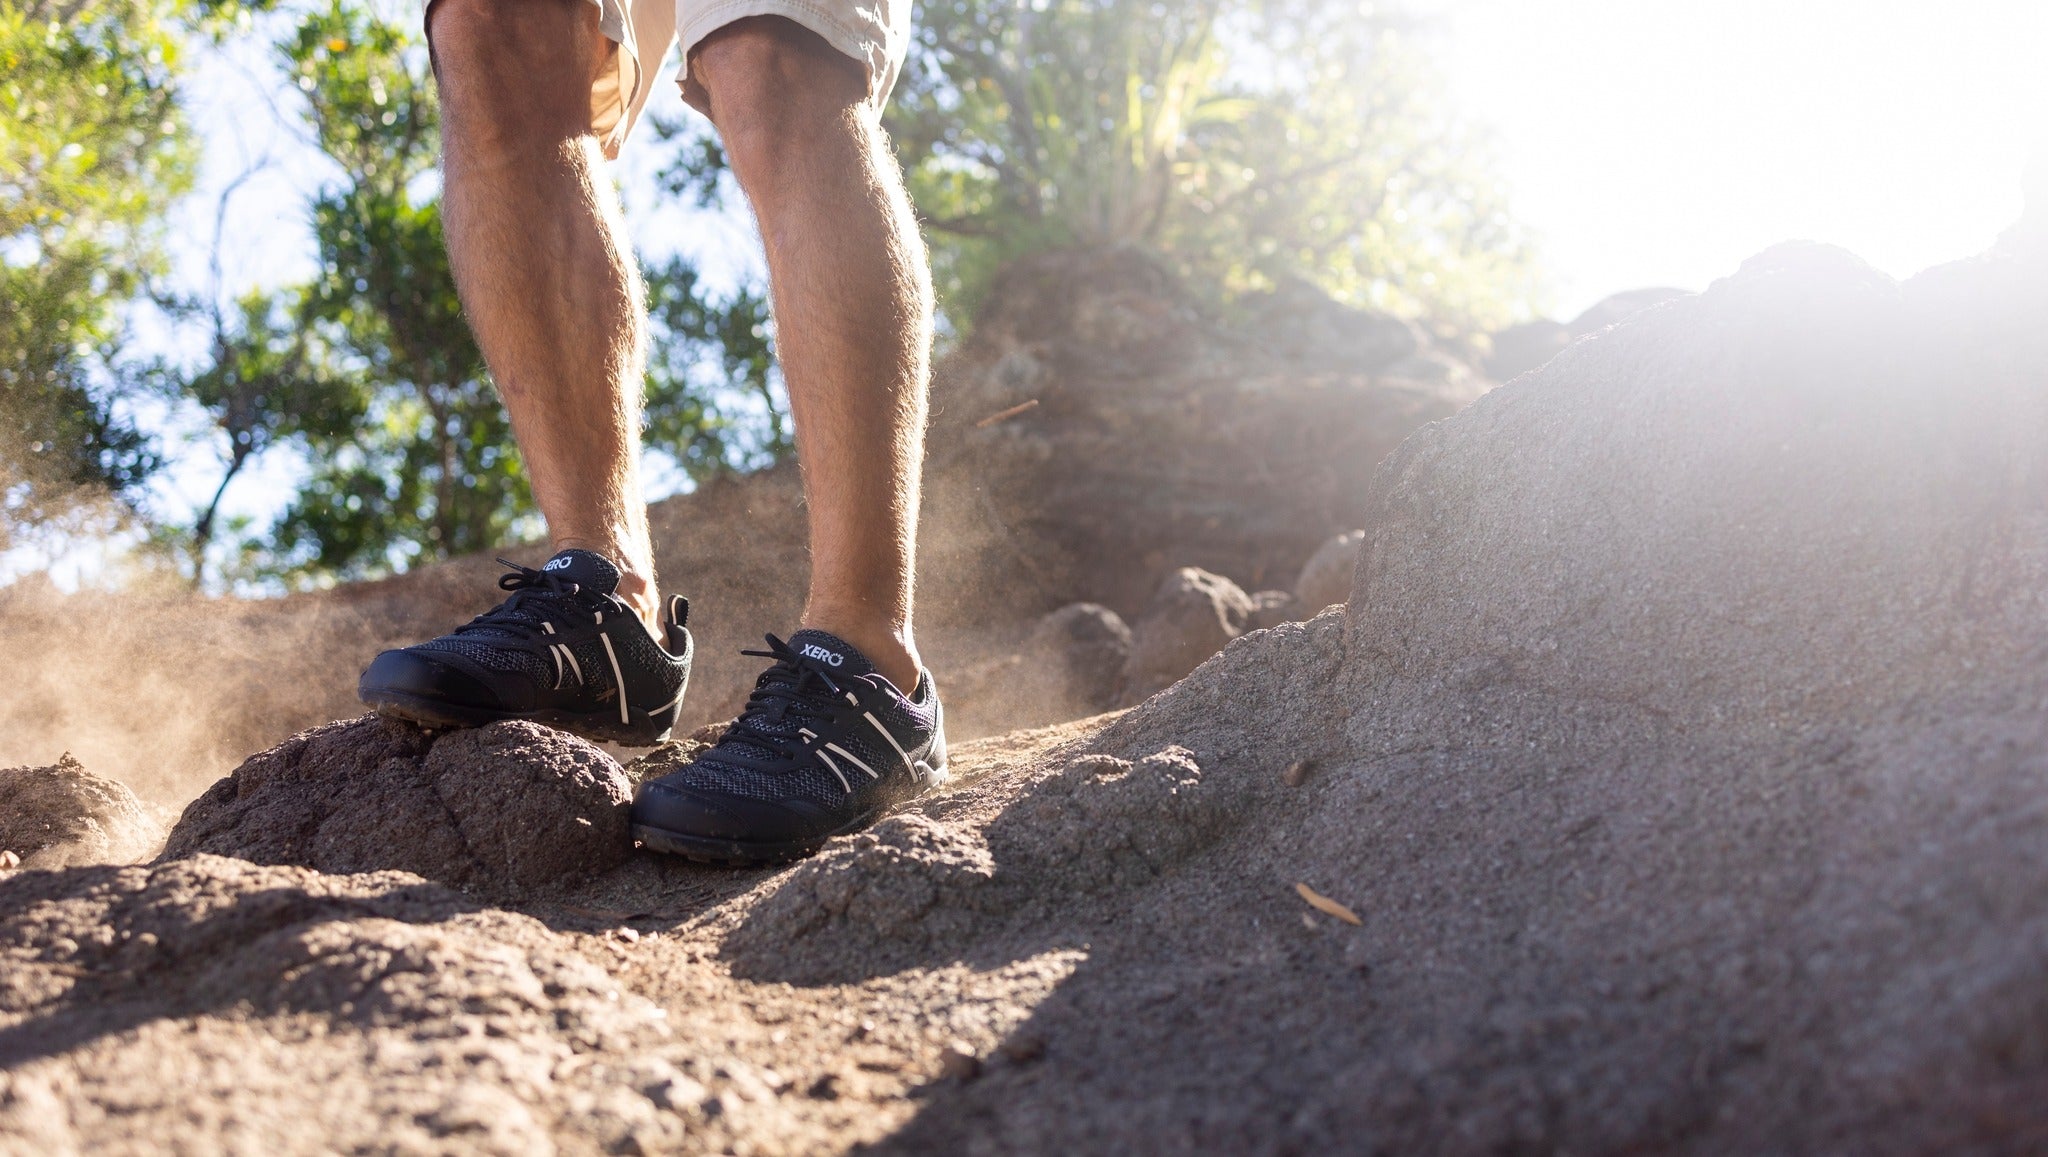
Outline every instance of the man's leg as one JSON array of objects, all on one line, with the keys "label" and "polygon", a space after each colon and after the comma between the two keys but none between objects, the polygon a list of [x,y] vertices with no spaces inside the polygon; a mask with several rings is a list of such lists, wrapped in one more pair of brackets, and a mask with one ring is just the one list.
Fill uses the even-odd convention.
[{"label": "man's leg", "polygon": [[692,63],[736,176],[753,205],[764,240],[776,318],[778,353],[789,390],[810,518],[812,578],[803,625],[829,631],[857,647],[905,693],[914,689],[921,666],[912,632],[913,571],[932,308],[927,256],[868,89],[864,67],[790,21],[769,17],[737,21],[699,44]]},{"label": "man's leg", "polygon": [[641,380],[644,362],[645,318],[640,282],[590,119],[590,85],[614,47],[598,30],[598,8],[581,0],[438,0],[430,19],[443,119],[445,230],[460,300],[510,415],[555,550],[579,547],[607,555],[625,572],[617,592],[659,634],[655,575],[638,472]]}]

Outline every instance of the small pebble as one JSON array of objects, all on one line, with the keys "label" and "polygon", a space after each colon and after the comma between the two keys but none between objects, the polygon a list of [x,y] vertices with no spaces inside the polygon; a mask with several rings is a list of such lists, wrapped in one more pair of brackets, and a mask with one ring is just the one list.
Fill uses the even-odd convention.
[{"label": "small pebble", "polygon": [[1282,775],[1283,783],[1290,787],[1300,787],[1315,770],[1315,761],[1311,759],[1302,759],[1291,763],[1284,771]]},{"label": "small pebble", "polygon": [[12,850],[0,851],[0,870],[12,870],[18,868],[21,863],[21,857]]},{"label": "small pebble", "polygon": [[964,1082],[973,1080],[980,1075],[982,1067],[980,1060],[970,1047],[963,1042],[956,1041],[947,1047],[942,1056],[939,1072],[940,1077]]}]

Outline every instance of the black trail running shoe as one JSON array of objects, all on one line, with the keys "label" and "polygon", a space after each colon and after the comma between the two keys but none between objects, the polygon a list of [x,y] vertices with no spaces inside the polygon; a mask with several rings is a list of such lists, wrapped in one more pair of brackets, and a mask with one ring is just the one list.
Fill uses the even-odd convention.
[{"label": "black trail running shoe", "polygon": [[670,599],[665,646],[655,641],[629,607],[614,594],[620,575],[613,563],[593,552],[572,549],[559,552],[538,570],[512,564],[498,584],[511,595],[502,604],[447,635],[414,646],[379,653],[359,681],[359,697],[379,713],[431,727],[470,727],[507,719],[524,719],[556,726],[579,735],[634,746],[650,746],[667,738],[679,712],[691,665],[692,639],[685,627],[689,605],[680,596]]},{"label": "black trail running shoe", "polygon": [[831,837],[868,827],[893,806],[915,797],[946,778],[946,755],[941,708],[929,673],[922,674],[913,695],[905,696],[852,647],[829,633],[805,629],[785,642],[769,634],[767,651],[742,652],[776,661],[760,678],[744,712],[713,747],[683,769],[640,785],[632,811],[633,836],[650,849],[725,864],[776,863],[812,854]]}]

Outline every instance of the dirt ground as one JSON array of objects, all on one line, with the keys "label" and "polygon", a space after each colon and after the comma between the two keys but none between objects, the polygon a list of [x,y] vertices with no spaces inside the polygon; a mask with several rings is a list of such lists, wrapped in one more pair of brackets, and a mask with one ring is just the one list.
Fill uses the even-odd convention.
[{"label": "dirt ground", "polygon": [[1766,253],[1705,294],[1657,305],[1405,440],[1359,507],[1367,535],[1347,606],[1238,637],[1186,678],[1128,711],[960,744],[952,784],[800,865],[741,872],[675,863],[605,838],[635,779],[689,753],[681,744],[624,766],[592,746],[514,724],[429,738],[374,721],[334,723],[249,760],[186,806],[157,861],[0,871],[0,1147],[15,1153],[1144,1153],[2025,1154],[2048,1150],[2048,447],[2048,262],[1998,254],[1895,284],[1839,251],[1796,246]]}]

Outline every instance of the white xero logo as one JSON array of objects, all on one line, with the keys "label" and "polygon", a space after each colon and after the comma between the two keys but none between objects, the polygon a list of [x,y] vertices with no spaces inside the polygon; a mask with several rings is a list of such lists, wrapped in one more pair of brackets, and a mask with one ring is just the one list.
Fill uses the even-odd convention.
[{"label": "white xero logo", "polygon": [[815,644],[807,644],[802,647],[802,654],[808,657],[826,662],[835,668],[843,665],[843,656],[825,649]]},{"label": "white xero logo", "polygon": [[572,560],[565,557],[557,557],[546,562],[542,569],[546,571],[552,571],[568,569]]}]

